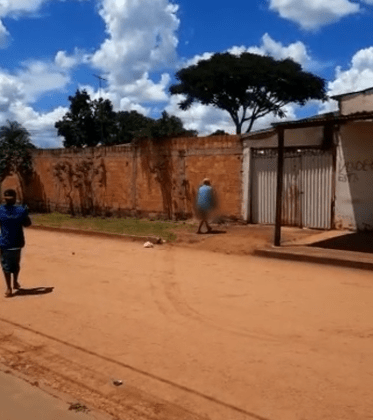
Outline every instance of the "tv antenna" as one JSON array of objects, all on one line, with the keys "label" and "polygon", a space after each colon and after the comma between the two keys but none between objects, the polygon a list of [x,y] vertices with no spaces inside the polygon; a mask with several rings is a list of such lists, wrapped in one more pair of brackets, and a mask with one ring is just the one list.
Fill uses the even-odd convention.
[{"label": "tv antenna", "polygon": [[102,81],[106,81],[108,80],[98,75],[93,74],[93,76],[97,78],[99,81],[99,94],[101,98],[101,91],[102,85]]},{"label": "tv antenna", "polygon": [[[100,105],[100,113],[101,131],[101,145],[103,145],[103,129],[102,112],[102,101],[103,100],[99,101]],[[105,79],[102,77],[98,75],[93,74],[93,76],[97,78],[99,82],[99,95],[100,99],[102,99],[101,92],[102,85],[102,81],[107,81],[107,79]]]}]

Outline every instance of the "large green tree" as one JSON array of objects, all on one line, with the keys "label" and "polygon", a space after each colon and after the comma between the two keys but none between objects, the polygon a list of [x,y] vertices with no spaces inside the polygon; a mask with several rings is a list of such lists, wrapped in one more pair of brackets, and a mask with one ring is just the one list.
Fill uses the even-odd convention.
[{"label": "large green tree", "polygon": [[86,90],[77,90],[74,96],[69,96],[70,108],[68,112],[63,116],[62,120],[56,122],[55,125],[60,136],[64,137],[63,143],[64,147],[89,147],[96,146],[101,143],[102,144],[110,143],[113,134],[115,114],[110,100],[101,99],[92,101]]},{"label": "large green tree", "polygon": [[183,125],[181,119],[175,116],[170,115],[164,110],[160,119],[154,121],[150,126],[150,130],[149,137],[154,138],[176,137],[185,136],[197,136],[198,132],[191,130],[186,130]]},{"label": "large green tree", "polygon": [[0,184],[8,175],[16,174],[20,180],[22,188],[33,170],[32,151],[35,147],[31,142],[29,133],[22,125],[15,121],[10,121],[8,120],[6,124],[0,127]]},{"label": "large green tree", "polygon": [[149,137],[150,127],[154,121],[150,118],[145,116],[134,110],[131,111],[120,111],[116,113],[115,120],[115,133],[113,139],[113,144],[120,144],[129,143],[138,138]]},{"label": "large green tree", "polygon": [[199,102],[205,105],[211,105],[228,112],[236,127],[237,135],[243,131],[243,125],[247,122],[246,132],[250,132],[255,120],[270,113],[283,118],[285,114],[283,107],[290,103],[304,105],[309,99],[326,100],[325,82],[322,78],[304,71],[300,65],[289,58],[282,60],[277,60],[268,56],[262,56],[250,53],[243,53],[239,56],[228,53],[218,53],[206,60],[200,61],[196,64],[180,70],[176,73],[177,82],[170,87],[171,95],[181,94],[186,96],[179,105],[182,110],[186,110],[191,107],[194,102]]},{"label": "large green tree", "polygon": [[187,130],[183,127],[182,121],[178,118],[170,115],[164,111],[161,118],[157,120],[145,116],[135,111],[124,111],[114,112],[111,101],[101,99],[92,101],[86,90],[82,91],[78,90],[74,96],[69,96],[70,108],[60,121],[54,123],[59,135],[64,137],[63,143],[64,147],[93,147],[99,145],[113,145],[129,143],[137,139],[146,138],[157,138],[161,137],[187,135],[185,136],[196,135],[196,132]]}]

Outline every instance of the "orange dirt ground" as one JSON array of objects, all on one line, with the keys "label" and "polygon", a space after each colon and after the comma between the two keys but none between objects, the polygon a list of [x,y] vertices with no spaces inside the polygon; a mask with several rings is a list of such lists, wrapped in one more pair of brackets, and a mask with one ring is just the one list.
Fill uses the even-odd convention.
[{"label": "orange dirt ground", "polygon": [[[357,270],[259,258],[248,255],[235,255],[247,240],[232,239],[233,249],[224,248],[224,234],[207,235],[188,247],[167,244],[144,249],[142,243],[32,230],[28,230],[20,281],[26,290],[10,299],[0,298],[0,361],[4,367],[24,375],[34,384],[68,394],[71,401],[78,401],[122,420],[231,420],[365,420],[373,417],[373,360],[372,356],[373,280],[371,273]],[[117,387],[111,382],[117,378],[124,384]],[[51,291],[37,287],[54,287]]]}]

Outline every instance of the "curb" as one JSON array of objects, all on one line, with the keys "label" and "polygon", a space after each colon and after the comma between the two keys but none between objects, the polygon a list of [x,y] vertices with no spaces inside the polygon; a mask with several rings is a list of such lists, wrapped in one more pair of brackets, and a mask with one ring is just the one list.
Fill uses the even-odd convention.
[{"label": "curb", "polygon": [[[314,256],[308,247],[298,247],[291,250],[277,249],[258,249],[254,250],[253,255],[255,256],[280,259],[305,262],[312,263],[345,267],[354,268],[373,271],[373,258],[366,257],[366,254],[357,252],[349,251],[344,252],[337,256],[322,256],[315,253]],[[329,254],[330,250],[328,250]]]},{"label": "curb", "polygon": [[123,240],[150,242],[154,244],[163,244],[164,242],[163,238],[152,236],[141,236],[125,234],[121,234],[104,232],[95,231],[83,230],[72,228],[63,228],[53,227],[38,225],[32,225],[26,229],[42,230],[46,231],[73,234],[88,236],[100,237]]}]

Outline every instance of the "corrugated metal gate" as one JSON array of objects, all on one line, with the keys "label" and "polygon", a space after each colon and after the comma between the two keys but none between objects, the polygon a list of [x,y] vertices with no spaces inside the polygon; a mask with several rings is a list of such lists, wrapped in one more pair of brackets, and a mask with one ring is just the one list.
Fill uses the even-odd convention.
[{"label": "corrugated metal gate", "polygon": [[[286,225],[313,228],[330,229],[332,225],[333,183],[333,152],[316,149],[297,149],[295,150],[285,150],[284,157],[283,202],[282,213],[282,224]],[[277,164],[277,149],[269,149],[257,150],[252,151],[252,196],[251,203],[253,223],[268,224],[275,224]]]}]

